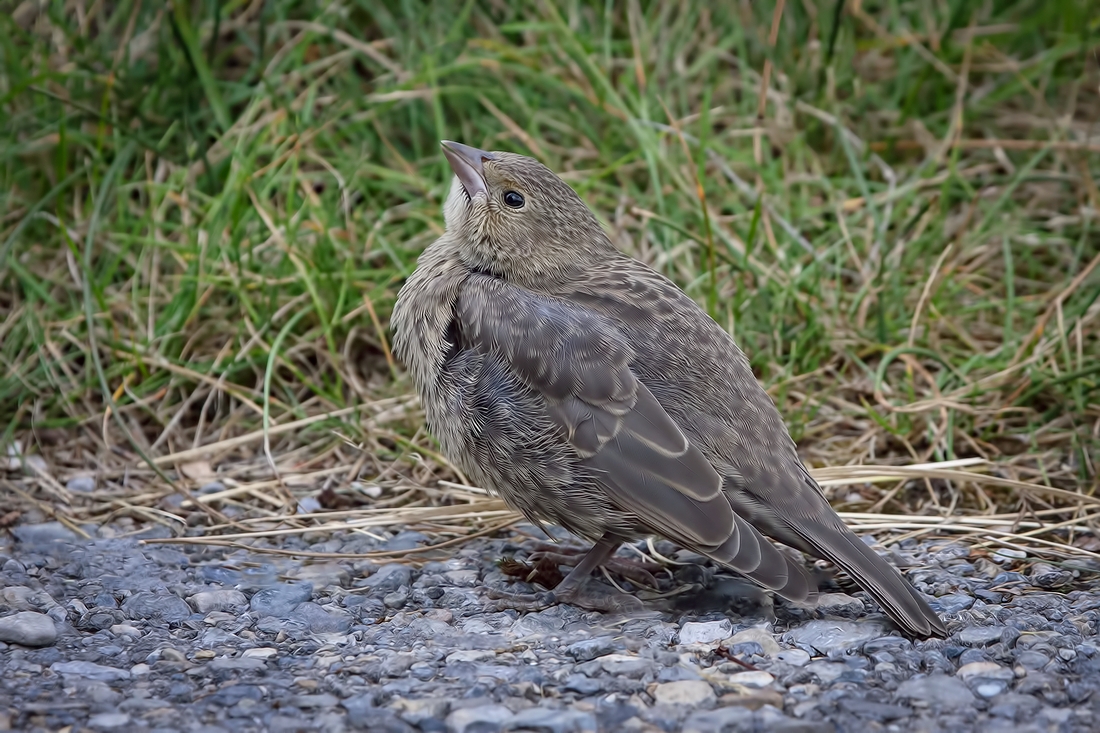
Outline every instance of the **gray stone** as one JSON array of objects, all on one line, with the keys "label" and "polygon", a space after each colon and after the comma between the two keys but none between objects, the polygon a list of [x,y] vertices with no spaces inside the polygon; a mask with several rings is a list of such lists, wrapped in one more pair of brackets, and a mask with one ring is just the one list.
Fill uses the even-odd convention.
[{"label": "gray stone", "polygon": [[397,698],[390,703],[401,719],[410,724],[419,727],[426,721],[442,721],[450,711],[451,702],[448,698],[434,698],[408,699]]},{"label": "gray stone", "polygon": [[781,661],[796,667],[802,667],[806,665],[810,662],[811,658],[810,654],[800,649],[785,649],[777,653],[776,658]]},{"label": "gray stone", "polygon": [[739,706],[732,706],[701,712],[696,712],[692,714],[685,720],[681,729],[681,733],[730,733],[756,730],[753,719],[755,713],[747,708]]},{"label": "gray stone", "polygon": [[513,712],[506,707],[498,704],[490,704],[482,706],[462,708],[451,712],[447,717],[445,722],[448,733],[489,733],[503,729],[504,724],[513,718]]},{"label": "gray stone", "polygon": [[314,602],[306,602],[298,605],[289,615],[290,620],[301,624],[312,633],[344,633],[350,628],[352,620],[351,616],[345,613],[329,612]]},{"label": "gray stone", "polygon": [[96,479],[92,476],[77,476],[70,479],[66,483],[66,487],[70,492],[85,493],[89,493],[95,491],[96,487]]},{"label": "gray stone", "polygon": [[361,581],[361,586],[383,591],[393,591],[403,586],[411,585],[412,570],[408,566],[394,563],[381,566],[375,573]]},{"label": "gray stone", "polygon": [[253,595],[250,602],[250,608],[259,617],[269,616],[277,618],[288,618],[293,610],[300,604],[307,601],[313,596],[313,583],[303,582],[304,583],[282,584],[260,590]]},{"label": "gray stone", "polygon": [[956,637],[960,643],[972,646],[985,646],[1000,641],[1004,627],[998,626],[968,626],[960,631]]},{"label": "gray stone", "polygon": [[42,647],[49,646],[55,643],[57,638],[57,630],[53,620],[50,616],[32,611],[23,611],[0,619],[0,641],[32,647]]},{"label": "gray stone", "polygon": [[218,657],[207,663],[206,668],[212,671],[252,671],[264,669],[267,667],[266,663],[264,659],[253,657]]},{"label": "gray stone", "polygon": [[526,733],[597,733],[598,728],[596,718],[592,713],[574,710],[534,707],[519,712],[504,724],[503,731],[522,731]]},{"label": "gray stone", "polygon": [[301,566],[292,574],[296,580],[310,582],[316,587],[346,587],[350,580],[350,572],[337,562],[319,562]]},{"label": "gray stone", "polygon": [[191,616],[192,611],[187,602],[177,596],[165,593],[141,592],[135,593],[122,603],[122,610],[128,618],[159,621],[167,623],[180,623]]},{"label": "gray stone", "polygon": [[677,705],[688,706],[693,708],[713,706],[716,700],[716,696],[710,684],[702,680],[687,680],[683,681],[671,682],[657,685],[653,693],[654,698],[657,704]]},{"label": "gray stone", "polygon": [[17,525],[10,530],[17,540],[24,544],[31,545],[47,544],[56,542],[73,543],[78,540],[78,535],[60,522],[55,521],[36,524]]},{"label": "gray stone", "polygon": [[67,662],[56,662],[49,667],[55,674],[72,676],[87,679],[109,682],[130,679],[129,671],[85,661],[71,661]]},{"label": "gray stone", "polygon": [[613,637],[607,636],[601,636],[576,642],[566,647],[565,652],[579,662],[585,662],[614,652],[621,644],[617,643]]},{"label": "gray stone", "polygon": [[117,712],[106,712],[91,716],[88,720],[88,726],[94,729],[101,730],[112,730],[124,727],[130,724],[131,720],[131,716],[125,713]]},{"label": "gray stone", "polygon": [[886,635],[886,628],[879,622],[867,621],[813,620],[787,633],[784,639],[794,644],[813,648],[823,655],[827,655],[831,652],[849,651],[857,649],[866,642]]},{"label": "gray stone", "polygon": [[563,685],[562,689],[586,696],[593,695],[603,690],[603,685],[597,680],[582,674],[573,674],[568,677]]},{"label": "gray stone", "polygon": [[774,656],[780,653],[781,649],[773,636],[764,630],[755,628],[749,628],[741,631],[726,639],[724,643],[726,647],[731,648],[743,643],[755,643],[759,645],[762,651],[764,656]]},{"label": "gray stone", "polygon": [[596,660],[605,672],[614,676],[635,677],[640,677],[653,668],[655,664],[650,660],[631,655],[617,654],[608,654],[600,657]]},{"label": "gray stone", "polygon": [[965,709],[973,706],[976,700],[973,694],[966,686],[943,674],[936,673],[925,677],[915,677],[902,682],[899,686],[896,694],[898,698],[926,705],[934,709],[955,710]]},{"label": "gray stone", "polygon": [[823,614],[832,615],[851,616],[864,613],[865,609],[864,603],[859,599],[843,593],[823,593],[818,598],[816,608]]},{"label": "gray stone", "polygon": [[197,613],[206,614],[216,611],[226,611],[238,613],[249,607],[249,602],[247,598],[242,592],[232,589],[220,589],[216,590],[201,591],[187,598],[187,601]]},{"label": "gray stone", "polygon": [[732,632],[732,626],[728,618],[716,621],[706,622],[689,622],[684,624],[679,633],[679,643],[683,645],[694,644],[707,644],[720,641],[730,636]]}]

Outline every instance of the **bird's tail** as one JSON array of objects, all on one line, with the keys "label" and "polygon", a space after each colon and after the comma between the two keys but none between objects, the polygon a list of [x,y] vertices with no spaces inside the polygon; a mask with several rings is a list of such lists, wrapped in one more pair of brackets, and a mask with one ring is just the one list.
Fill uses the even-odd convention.
[{"label": "bird's tail", "polygon": [[735,514],[735,530],[723,544],[714,548],[694,548],[712,559],[735,570],[760,585],[792,601],[813,603],[817,595],[817,584],[811,577],[804,565],[777,548],[746,520]]},{"label": "bird's tail", "polygon": [[797,527],[792,521],[787,523],[788,530],[797,535],[820,557],[833,563],[841,568],[878,603],[889,617],[909,634],[923,638],[932,636],[947,637],[947,631],[944,623],[899,571],[876,553],[836,517],[808,523],[802,520]]}]

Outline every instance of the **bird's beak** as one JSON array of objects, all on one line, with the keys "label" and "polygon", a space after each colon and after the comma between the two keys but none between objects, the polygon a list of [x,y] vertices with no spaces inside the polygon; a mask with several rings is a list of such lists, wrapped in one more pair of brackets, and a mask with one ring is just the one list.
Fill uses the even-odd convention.
[{"label": "bird's beak", "polygon": [[455,142],[445,140],[441,142],[443,152],[455,174],[472,200],[479,192],[488,196],[486,180],[484,176],[483,161],[495,159],[492,153]]}]

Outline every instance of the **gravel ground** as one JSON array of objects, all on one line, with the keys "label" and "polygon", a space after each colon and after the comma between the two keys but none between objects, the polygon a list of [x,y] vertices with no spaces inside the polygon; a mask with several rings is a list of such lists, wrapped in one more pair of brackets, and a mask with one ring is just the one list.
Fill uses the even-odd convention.
[{"label": "gravel ground", "polygon": [[[912,642],[897,635],[860,594],[829,593],[817,610],[746,603],[743,583],[703,565],[678,567],[678,584],[695,583],[694,591],[650,604],[656,610],[643,618],[616,617],[563,606],[528,614],[492,609],[480,587],[509,583],[496,564],[504,556],[525,557],[524,536],[470,540],[447,559],[419,567],[358,560],[317,562],[210,546],[150,544],[113,536],[119,528],[85,528],[97,538],[87,542],[56,522],[18,525],[0,540],[0,730],[269,731],[327,730],[580,733],[590,731],[681,731],[685,733],[879,731],[1088,731],[1100,720],[1100,590],[1090,581],[1046,565],[1030,565],[1026,575],[949,543],[904,543],[890,552],[920,589],[934,596],[952,634],[947,640]],[[377,540],[360,535],[285,537],[282,548],[345,553],[408,549],[430,538],[405,530]]]}]

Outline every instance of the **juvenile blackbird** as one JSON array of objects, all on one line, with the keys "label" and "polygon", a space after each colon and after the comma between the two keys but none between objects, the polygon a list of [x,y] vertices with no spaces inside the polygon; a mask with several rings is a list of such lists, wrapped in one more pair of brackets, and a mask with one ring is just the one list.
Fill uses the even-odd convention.
[{"label": "juvenile blackbird", "polygon": [[420,396],[428,425],[448,458],[478,484],[494,492],[534,523],[554,523],[596,544],[552,593],[516,599],[568,602],[584,601],[583,583],[624,541],[656,535],[709,557],[794,602],[812,599],[817,589],[804,567],[766,540],[764,535],[841,567],[912,637],[946,636],[945,625],[910,584],[845,526],[804,466],[775,405],[753,375],[747,359],[729,335],[672,282],[640,262],[617,251],[579,195],[549,169],[531,158],[443,141],[443,152],[456,175],[444,207],[446,232],[425,250],[398,298],[392,317],[395,351],[410,372]]}]

